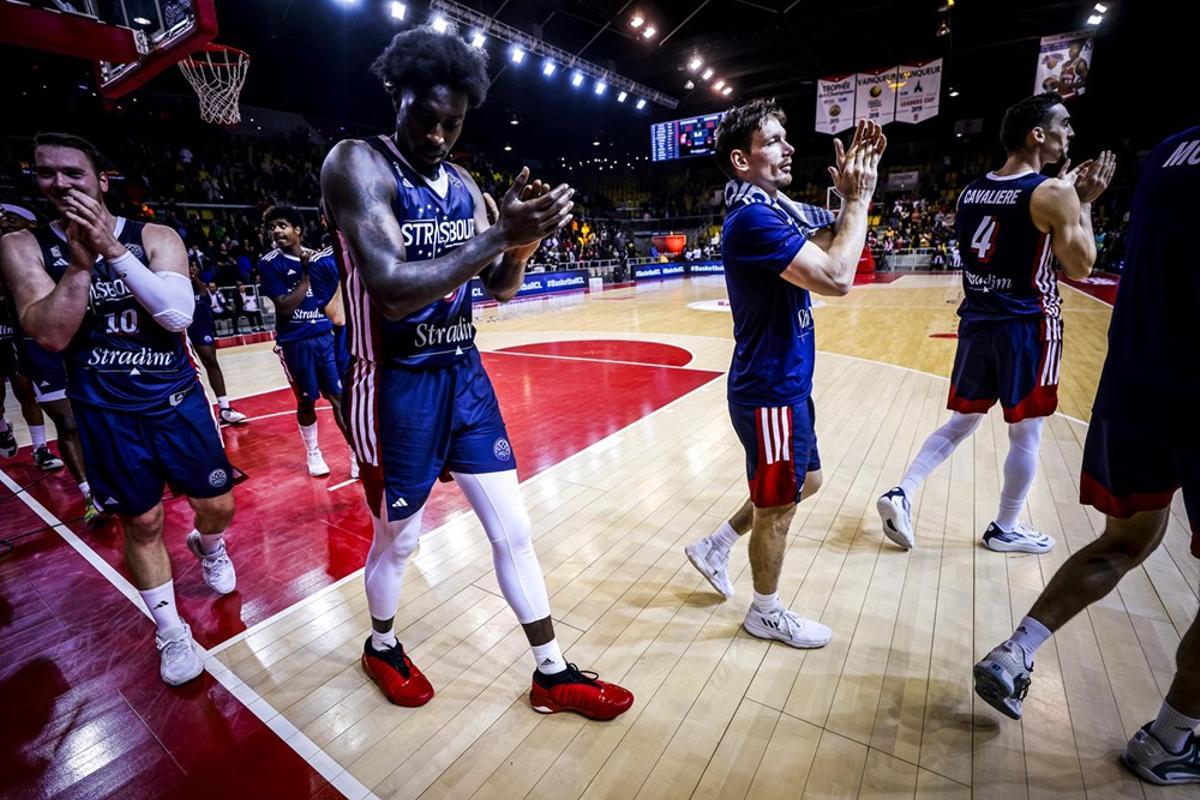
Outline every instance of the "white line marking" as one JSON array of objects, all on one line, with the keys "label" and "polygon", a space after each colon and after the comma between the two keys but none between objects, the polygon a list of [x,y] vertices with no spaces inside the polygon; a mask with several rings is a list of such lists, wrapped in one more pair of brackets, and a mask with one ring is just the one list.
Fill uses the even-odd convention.
[{"label": "white line marking", "polygon": [[359,479],[355,478],[352,478],[332,486],[328,487],[327,491],[332,492],[358,482]]}]

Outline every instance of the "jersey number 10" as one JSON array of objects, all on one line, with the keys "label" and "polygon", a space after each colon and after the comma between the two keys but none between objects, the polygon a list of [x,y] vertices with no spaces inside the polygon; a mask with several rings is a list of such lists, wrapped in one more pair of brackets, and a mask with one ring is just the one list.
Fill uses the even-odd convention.
[{"label": "jersey number 10", "polygon": [[106,315],[106,328],[105,333],[111,335],[124,335],[135,334],[139,331],[137,309],[127,309],[117,313],[110,313]]},{"label": "jersey number 10", "polygon": [[976,259],[979,263],[988,264],[995,248],[998,229],[999,225],[996,217],[990,215],[984,217],[972,237],[970,245],[975,252]]}]

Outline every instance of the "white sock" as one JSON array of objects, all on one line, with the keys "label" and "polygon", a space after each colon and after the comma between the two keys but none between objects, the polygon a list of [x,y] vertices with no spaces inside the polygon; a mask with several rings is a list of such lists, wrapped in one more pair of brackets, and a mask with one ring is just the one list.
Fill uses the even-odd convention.
[{"label": "white sock", "polygon": [[319,451],[317,428],[317,423],[315,422],[308,426],[298,425],[301,438],[308,452]]},{"label": "white sock", "polygon": [[86,480],[79,483],[78,487],[85,499],[91,495],[89,482]]},{"label": "white sock", "polygon": [[218,550],[223,539],[224,531],[211,534],[204,533],[196,530],[200,538],[200,548],[203,553],[210,556],[215,554]]},{"label": "white sock", "polygon": [[1042,645],[1052,636],[1052,632],[1036,619],[1025,616],[1009,640],[1021,646],[1031,658]]},{"label": "white sock", "polygon": [[725,521],[717,531],[710,535],[709,539],[716,546],[726,550],[730,549],[740,538],[736,530],[730,525],[729,521]]},{"label": "white sock", "polygon": [[225,410],[230,410],[230,404],[227,396],[217,396],[217,402],[220,409]]},{"label": "white sock", "polygon": [[158,634],[164,638],[171,638],[166,634],[175,634],[184,624],[178,613],[173,586],[173,580],[169,580],[164,584],[155,588],[138,592],[142,598],[155,622]]},{"label": "white sock", "polygon": [[30,425],[29,430],[32,442],[32,447],[35,451],[46,445],[47,440],[46,435],[46,427],[43,423],[42,425]]},{"label": "white sock", "polygon": [[752,608],[762,613],[768,613],[777,609],[780,605],[777,592],[769,594],[761,594],[754,590],[753,597]]},{"label": "white sock", "polygon": [[556,637],[543,645],[530,646],[537,670],[544,674],[554,674],[564,671],[567,666]]},{"label": "white sock", "polygon": [[928,437],[899,485],[912,503],[920,486],[937,467],[950,456],[959,444],[973,433],[983,419],[984,414],[965,414],[954,412],[946,423]]},{"label": "white sock", "polygon": [[1041,434],[1045,418],[1031,418],[1009,425],[1010,448],[1003,467],[1004,477],[996,523],[1003,531],[1010,531],[1015,527],[1036,473]]},{"label": "white sock", "polygon": [[395,647],[398,642],[393,625],[387,632],[383,633],[373,630],[371,636],[373,649],[378,652]]},{"label": "white sock", "polygon": [[1150,732],[1170,751],[1176,754],[1180,753],[1187,742],[1189,737],[1200,724],[1200,719],[1189,717],[1175,710],[1164,701],[1157,717],[1151,725]]}]

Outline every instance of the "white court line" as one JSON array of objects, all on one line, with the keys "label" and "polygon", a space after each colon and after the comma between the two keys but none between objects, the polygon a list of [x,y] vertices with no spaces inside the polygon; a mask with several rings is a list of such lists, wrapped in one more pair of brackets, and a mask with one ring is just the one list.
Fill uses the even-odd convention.
[{"label": "white court line", "polygon": [[[380,800],[373,793],[285,718],[264,699],[221,663],[197,643],[196,647],[212,677],[241,702],[299,756],[349,800]],[[152,619],[136,588],[122,575],[85,543],[59,519],[26,491],[0,468],[0,482],[46,523],[148,618]],[[332,588],[361,573],[360,571],[327,588]]]},{"label": "white court line", "polygon": [[1063,281],[1059,281],[1059,285],[1065,287],[1085,296],[1097,302],[1110,309],[1114,308],[1114,305],[1088,292],[1082,290]]},{"label": "white court line", "polygon": [[355,478],[352,478],[347,480],[329,487],[327,489],[328,492],[332,492],[358,482],[359,479]]}]

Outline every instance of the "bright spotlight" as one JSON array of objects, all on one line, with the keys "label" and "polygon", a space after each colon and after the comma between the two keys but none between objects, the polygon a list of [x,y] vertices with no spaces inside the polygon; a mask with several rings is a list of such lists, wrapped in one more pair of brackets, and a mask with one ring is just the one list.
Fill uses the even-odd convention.
[{"label": "bright spotlight", "polygon": [[594,88],[595,94],[602,95],[606,92],[607,88],[607,84],[602,81],[597,81]]},{"label": "bright spotlight", "polygon": [[151,24],[149,19],[139,16],[133,18],[133,22],[138,25],[144,26],[148,26]]},{"label": "bright spotlight", "polygon": [[511,58],[512,62],[518,64],[522,63],[525,57],[525,51],[518,46],[513,46],[511,50]]},{"label": "bright spotlight", "polygon": [[1103,14],[1107,12],[1108,6],[1102,3],[1096,3],[1094,7],[1096,12]]},{"label": "bright spotlight", "polygon": [[630,25],[635,29],[640,28],[644,22],[644,18],[639,14],[635,14],[630,21]]},{"label": "bright spotlight", "polygon": [[617,100],[622,103],[626,100],[628,96],[627,92],[622,90],[618,95]]},{"label": "bright spotlight", "polygon": [[639,111],[645,107],[646,101],[645,99],[639,99],[636,104],[636,107]]},{"label": "bright spotlight", "polygon": [[542,71],[544,75],[549,76],[553,74],[556,70],[556,65],[549,59],[545,59],[543,66]]},{"label": "bright spotlight", "polygon": [[577,87],[581,86],[584,80],[583,74],[579,72],[575,72],[572,77],[571,82],[572,86]]},{"label": "bright spotlight", "polygon": [[390,14],[393,19],[401,21],[405,19],[407,9],[406,4],[397,0],[393,0],[390,5]]},{"label": "bright spotlight", "polygon": [[722,90],[722,94],[726,96],[730,95],[732,92],[732,88],[731,86],[727,86]]},{"label": "bright spotlight", "polygon": [[448,20],[446,18],[439,15],[433,19],[431,26],[436,33],[444,33],[448,30],[449,24]]},{"label": "bright spotlight", "polygon": [[1102,21],[1104,16],[1097,14],[1092,14],[1087,20],[1087,25],[1098,26]]},{"label": "bright spotlight", "polygon": [[643,38],[650,39],[654,37],[656,33],[656,29],[652,26],[647,26],[642,33]]},{"label": "bright spotlight", "polygon": [[693,56],[689,61],[687,65],[688,70],[694,72],[700,69],[703,65],[703,61],[701,57],[697,56]]},{"label": "bright spotlight", "polygon": [[718,91],[725,87],[725,82],[723,79],[716,81],[713,85],[713,89]]},{"label": "bright spotlight", "polygon": [[706,69],[705,69],[701,76],[703,80],[708,80],[714,75],[714,71],[711,67]]},{"label": "bright spotlight", "polygon": [[483,33],[478,31],[472,33],[471,46],[476,48],[480,48],[484,45],[485,37]]},{"label": "bright spotlight", "polygon": [[601,144],[599,140],[595,140],[592,142],[593,146],[597,146],[597,148]]}]

